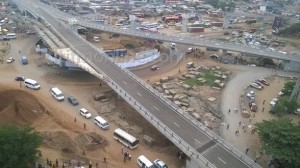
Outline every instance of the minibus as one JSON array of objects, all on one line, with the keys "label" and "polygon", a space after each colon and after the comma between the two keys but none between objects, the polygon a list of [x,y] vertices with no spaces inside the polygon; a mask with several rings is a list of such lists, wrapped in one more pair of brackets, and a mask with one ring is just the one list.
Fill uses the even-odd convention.
[{"label": "minibus", "polygon": [[40,85],[37,81],[30,79],[25,79],[24,81],[24,85],[29,88],[37,90],[40,89]]},{"label": "minibus", "polygon": [[102,129],[108,129],[109,127],[109,125],[106,120],[99,116],[96,116],[94,120],[94,123]]},{"label": "minibus", "polygon": [[56,87],[54,87],[50,89],[50,91],[52,95],[55,99],[59,101],[63,101],[64,100],[64,96],[62,92]]}]

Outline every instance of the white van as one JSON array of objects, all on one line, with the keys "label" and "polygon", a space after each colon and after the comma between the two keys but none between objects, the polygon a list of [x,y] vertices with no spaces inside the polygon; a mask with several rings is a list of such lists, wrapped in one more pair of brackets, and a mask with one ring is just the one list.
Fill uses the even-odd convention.
[{"label": "white van", "polygon": [[40,89],[40,85],[37,81],[30,79],[25,79],[24,82],[25,86],[29,88],[37,90]]},{"label": "white van", "polygon": [[9,39],[16,39],[16,34],[14,33],[9,33],[5,35],[7,36],[6,37]]},{"label": "white van", "polygon": [[59,101],[63,101],[64,100],[64,96],[62,92],[56,87],[52,88],[51,87],[50,91],[52,95],[55,99]]},{"label": "white van", "polygon": [[139,167],[144,168],[155,168],[154,164],[150,161],[143,155],[140,155],[137,159],[137,165],[138,163]]},{"label": "white van", "polygon": [[109,125],[106,120],[105,120],[101,117],[100,116],[96,116],[94,120],[94,123],[102,129],[108,129],[109,127]]}]

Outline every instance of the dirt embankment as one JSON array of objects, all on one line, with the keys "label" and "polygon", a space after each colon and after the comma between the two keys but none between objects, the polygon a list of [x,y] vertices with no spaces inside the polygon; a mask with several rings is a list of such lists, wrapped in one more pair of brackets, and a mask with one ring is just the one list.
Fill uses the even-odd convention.
[{"label": "dirt embankment", "polygon": [[26,124],[31,124],[40,134],[43,140],[43,146],[48,147],[59,150],[66,153],[75,153],[84,149],[92,151],[100,148],[104,148],[107,144],[107,142],[103,137],[98,134],[94,132],[84,132],[77,134],[82,131],[70,120],[68,116],[64,116],[62,112],[45,107],[42,102],[44,100],[40,100],[32,94],[23,90],[18,89],[6,88],[4,85],[0,90],[0,124],[15,124],[19,125]]},{"label": "dirt embankment", "polygon": [[20,124],[31,123],[33,122],[40,116],[45,112],[45,108],[33,95],[21,90],[4,89],[0,90],[0,113],[1,117],[0,120],[0,124],[11,124],[9,123]]}]

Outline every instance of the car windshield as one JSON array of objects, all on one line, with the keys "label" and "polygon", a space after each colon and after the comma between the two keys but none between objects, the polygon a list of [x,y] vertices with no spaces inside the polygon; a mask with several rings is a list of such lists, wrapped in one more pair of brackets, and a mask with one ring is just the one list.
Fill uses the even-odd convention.
[{"label": "car windshield", "polygon": [[34,86],[38,86],[39,84],[40,83],[35,83]]}]

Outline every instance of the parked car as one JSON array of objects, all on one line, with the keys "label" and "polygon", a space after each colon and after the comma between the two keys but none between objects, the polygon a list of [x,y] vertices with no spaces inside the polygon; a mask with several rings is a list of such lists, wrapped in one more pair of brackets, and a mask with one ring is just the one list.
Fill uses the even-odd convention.
[{"label": "parked car", "polygon": [[151,68],[151,70],[158,70],[160,68],[156,65],[153,65]]},{"label": "parked car", "polygon": [[162,160],[158,159],[154,160],[154,165],[158,168],[168,168],[168,167]]},{"label": "parked car", "polygon": [[252,86],[254,88],[261,90],[263,88],[261,86],[256,83],[253,82],[249,85]]},{"label": "parked car", "polygon": [[94,99],[95,101],[100,100],[108,97],[106,95],[101,93],[102,94],[98,94],[94,96]]},{"label": "parked car", "polygon": [[271,102],[270,103],[271,107],[274,107],[276,104],[278,100],[277,98],[273,98]]},{"label": "parked car", "polygon": [[269,86],[271,84],[265,80],[267,79],[262,78],[258,80],[260,81],[259,82],[265,85]]},{"label": "parked car", "polygon": [[24,81],[26,78],[23,76],[18,76],[14,79],[17,81]]},{"label": "parked car", "polygon": [[256,112],[258,108],[256,104],[253,102],[250,104],[250,109],[252,112]]},{"label": "parked car", "polygon": [[255,97],[255,92],[251,90],[251,91],[248,92],[246,96],[250,99],[251,97]]},{"label": "parked car", "polygon": [[262,87],[263,88],[264,88],[263,84],[262,83],[261,84],[259,80],[255,80],[254,83],[255,83]]},{"label": "parked car", "polygon": [[79,103],[77,99],[73,96],[69,96],[68,99],[69,103],[73,105],[74,106],[78,105]]},{"label": "parked car", "polygon": [[81,108],[80,110],[80,114],[87,119],[91,118],[92,117],[91,113],[86,110],[85,108]]},{"label": "parked car", "polygon": [[12,57],[9,57],[6,61],[7,63],[11,63],[15,61],[16,60]]}]

